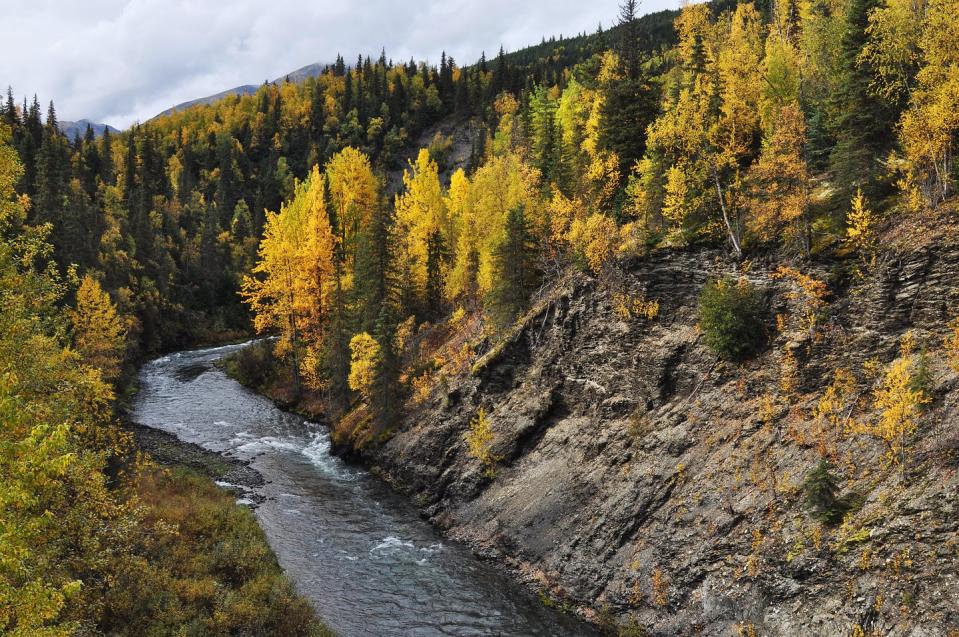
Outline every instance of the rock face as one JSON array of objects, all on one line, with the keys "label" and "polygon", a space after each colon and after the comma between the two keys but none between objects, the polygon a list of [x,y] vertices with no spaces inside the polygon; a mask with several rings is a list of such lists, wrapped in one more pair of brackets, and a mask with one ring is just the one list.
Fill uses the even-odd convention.
[{"label": "rock face", "polygon": [[[775,275],[776,264],[754,264],[746,276],[765,292],[769,307],[767,346],[755,359],[741,365],[722,362],[702,343],[697,326],[697,295],[708,278],[734,268],[715,253],[666,253],[631,264],[622,283],[633,297],[660,301],[656,318],[623,318],[605,285],[582,274],[569,278],[499,347],[480,361],[470,376],[433,395],[426,405],[406,416],[388,443],[364,452],[366,461],[422,506],[424,514],[446,530],[587,615],[634,622],[653,635],[959,635],[959,437],[957,377],[946,362],[941,344],[948,323],[959,310],[959,247],[918,250],[877,265],[865,278],[843,283],[838,267],[824,263],[804,271],[831,284],[832,295],[811,329],[795,327],[807,309],[795,280]],[[837,367],[855,373],[859,395],[854,418],[864,423],[873,417],[869,360],[885,364],[897,356],[901,335],[911,327],[928,346],[933,402],[923,415],[903,470],[891,465],[879,440],[869,434],[825,426],[813,411]],[[844,493],[857,493],[862,503],[841,527],[822,527],[804,510],[802,481],[823,453],[831,459]],[[480,407],[486,410],[495,431],[494,453],[499,459],[492,479],[469,453],[463,438]],[[784,390],[790,368],[796,380]]]}]

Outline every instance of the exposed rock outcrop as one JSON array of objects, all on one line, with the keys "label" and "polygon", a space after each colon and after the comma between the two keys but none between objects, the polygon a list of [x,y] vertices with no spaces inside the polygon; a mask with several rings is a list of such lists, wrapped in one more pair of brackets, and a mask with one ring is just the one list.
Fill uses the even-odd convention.
[{"label": "exposed rock outcrop", "polygon": [[[709,277],[734,269],[716,253],[671,252],[648,257],[629,266],[624,285],[635,296],[660,301],[657,317],[624,319],[604,285],[582,274],[570,277],[494,352],[488,353],[471,376],[447,389],[435,391],[427,404],[407,416],[387,443],[361,452],[382,475],[421,504],[424,514],[451,533],[584,611],[635,619],[653,635],[853,635],[955,635],[959,627],[959,434],[957,377],[941,356],[942,334],[959,308],[959,246],[922,249],[878,264],[864,279],[845,284],[828,263],[804,271],[831,283],[832,298],[817,316],[817,329],[777,328],[776,315],[797,316],[805,310],[793,280],[773,275],[777,265],[754,263],[746,276],[764,291],[770,308],[766,349],[743,366],[720,362],[701,340],[697,325],[698,293]],[[913,327],[929,345],[933,400],[911,445],[908,465],[902,473],[884,459],[884,446],[864,433],[831,431],[813,418],[813,409],[836,368],[847,368],[859,377],[859,418],[870,418],[869,359],[885,364],[895,357],[902,334]],[[845,491],[857,493],[864,504],[840,527],[821,527],[802,507],[801,482],[823,452],[832,459]],[[499,462],[492,480],[469,454],[463,436],[481,406],[492,420]],[[797,362],[795,388],[782,389],[787,350]]]}]

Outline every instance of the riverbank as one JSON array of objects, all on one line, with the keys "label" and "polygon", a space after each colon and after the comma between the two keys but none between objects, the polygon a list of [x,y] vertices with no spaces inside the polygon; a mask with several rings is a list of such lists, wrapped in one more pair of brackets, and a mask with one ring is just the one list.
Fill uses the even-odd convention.
[{"label": "riverbank", "polygon": [[129,422],[124,426],[133,436],[136,448],[147,455],[158,464],[164,467],[186,469],[211,480],[223,489],[251,502],[244,502],[253,509],[263,497],[253,491],[265,483],[263,477],[246,461],[204,449],[198,445],[180,440],[174,434]]},{"label": "riverbank", "polygon": [[335,637],[334,633],[317,619],[310,603],[297,592],[283,571],[252,511],[263,499],[255,490],[265,484],[263,477],[245,461],[204,449],[197,445],[182,441],[170,433],[128,422],[123,427],[132,434],[135,448],[151,460],[138,475],[134,483],[137,497],[147,516],[161,528],[170,528],[175,535],[165,539],[159,538],[151,553],[151,570],[176,581],[175,590],[185,591],[164,614],[171,634],[184,623],[203,628],[203,634],[232,634],[297,635],[304,637]]},{"label": "riverbank", "polygon": [[[611,615],[603,609],[597,612],[571,602],[562,592],[551,588],[546,578],[527,564],[512,559],[509,554],[501,551],[491,551],[488,544],[474,541],[470,537],[451,533],[449,525],[424,506],[424,502],[373,459],[369,452],[355,449],[350,440],[347,432],[338,432],[335,423],[330,425],[331,451],[336,456],[366,469],[395,493],[415,505],[420,517],[428,522],[445,537],[465,545],[476,558],[491,565],[538,598],[544,607],[575,617],[580,621],[593,625],[605,634],[629,636],[632,625],[618,626]],[[292,376],[273,356],[270,343],[261,341],[221,359],[215,365],[231,378],[250,390],[269,400],[278,408],[315,422],[329,423],[322,394],[304,389],[296,390]]]},{"label": "riverbank", "polygon": [[223,372],[218,360],[243,346],[180,352],[151,361],[140,370],[141,389],[129,416],[138,423],[160,429],[210,451],[228,454],[224,462],[191,445],[180,445],[170,437],[149,434],[154,452],[203,466],[211,458],[219,466],[205,467],[214,478],[226,478],[239,467],[234,458],[263,476],[264,484],[253,489],[264,497],[255,510],[255,517],[287,576],[337,633],[346,637],[423,635],[429,637],[446,635],[580,637],[596,633],[577,619],[555,612],[525,590],[515,586],[500,571],[480,561],[461,543],[445,541],[434,527],[423,521],[412,503],[360,468],[348,465],[330,453],[330,439],[324,426],[277,408],[273,402],[237,384]]}]

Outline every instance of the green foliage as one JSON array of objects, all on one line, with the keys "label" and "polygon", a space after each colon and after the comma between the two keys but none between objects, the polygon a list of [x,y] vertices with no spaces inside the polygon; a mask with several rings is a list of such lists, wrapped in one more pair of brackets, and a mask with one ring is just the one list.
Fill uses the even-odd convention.
[{"label": "green foliage", "polygon": [[277,362],[275,358],[273,348],[268,341],[260,341],[240,350],[226,359],[224,363],[229,375],[245,386],[256,388],[263,387],[274,375]]},{"label": "green foliage", "polygon": [[534,246],[529,226],[526,220],[523,206],[519,205],[511,209],[507,215],[504,238],[494,252],[494,261],[496,274],[493,287],[488,299],[490,312],[497,324],[502,327],[508,325],[520,315],[526,307],[538,281],[539,277],[534,260]]},{"label": "green foliage", "polygon": [[735,280],[729,276],[710,280],[702,289],[699,300],[699,320],[706,344],[723,359],[736,361],[745,359],[757,351],[763,343],[764,337],[763,318],[765,311],[761,292],[745,279]]},{"label": "green foliage", "polygon": [[803,483],[804,500],[806,508],[810,510],[814,518],[825,524],[835,525],[842,521],[843,517],[850,507],[848,502],[840,497],[838,483],[827,460],[823,458],[807,475]]}]

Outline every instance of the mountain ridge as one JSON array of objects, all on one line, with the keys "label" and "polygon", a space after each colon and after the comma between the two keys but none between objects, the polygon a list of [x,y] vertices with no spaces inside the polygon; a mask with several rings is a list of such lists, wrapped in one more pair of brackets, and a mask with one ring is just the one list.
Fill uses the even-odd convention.
[{"label": "mountain ridge", "polygon": [[77,136],[81,137],[85,134],[87,126],[92,127],[96,138],[101,137],[106,129],[109,129],[111,133],[118,133],[122,131],[108,124],[91,121],[85,118],[74,121],[64,120],[59,121],[59,129],[66,135],[68,139],[72,140]]}]

